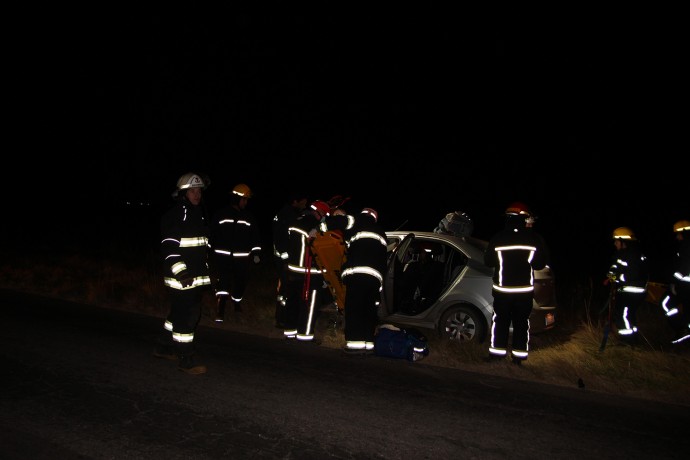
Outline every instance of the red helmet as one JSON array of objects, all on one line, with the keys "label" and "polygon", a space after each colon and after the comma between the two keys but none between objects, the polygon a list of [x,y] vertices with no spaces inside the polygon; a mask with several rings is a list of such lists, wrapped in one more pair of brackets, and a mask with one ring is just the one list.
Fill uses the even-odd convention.
[{"label": "red helmet", "polygon": [[321,218],[325,217],[330,216],[330,212],[331,208],[330,207],[326,202],[319,200],[315,200],[315,201],[311,203],[310,208],[320,214]]},{"label": "red helmet", "polygon": [[341,195],[335,195],[327,201],[327,203],[330,207],[330,208],[334,210],[338,208],[343,206],[346,202],[350,200],[350,197],[344,197]]},{"label": "red helmet", "polygon": [[512,202],[507,208],[505,212],[506,214],[523,215],[531,215],[529,208],[524,203],[520,202]]}]

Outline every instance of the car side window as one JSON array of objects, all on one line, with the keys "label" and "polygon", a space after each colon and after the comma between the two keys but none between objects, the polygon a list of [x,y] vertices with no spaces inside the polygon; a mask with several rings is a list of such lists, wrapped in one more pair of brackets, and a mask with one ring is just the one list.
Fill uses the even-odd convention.
[{"label": "car side window", "polygon": [[457,278],[468,263],[468,257],[463,253],[454,249],[450,248],[451,252],[447,266],[449,274],[449,282],[453,282]]}]

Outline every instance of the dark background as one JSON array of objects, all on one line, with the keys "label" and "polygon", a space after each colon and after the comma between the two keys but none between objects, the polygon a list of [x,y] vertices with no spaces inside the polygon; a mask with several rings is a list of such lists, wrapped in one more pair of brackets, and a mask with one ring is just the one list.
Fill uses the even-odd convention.
[{"label": "dark background", "polygon": [[312,198],[327,199],[338,193],[351,197],[350,211],[366,205],[378,209],[385,229],[432,230],[445,213],[460,209],[475,219],[475,236],[487,239],[502,226],[504,209],[511,201],[525,201],[539,217],[536,227],[551,246],[557,275],[603,277],[613,250],[611,231],[618,226],[630,226],[640,237],[657,279],[665,278],[673,245],[672,224],[689,217],[686,168],[687,144],[679,135],[688,93],[679,83],[685,72],[685,53],[671,11],[530,11],[501,8],[481,13],[437,10],[371,12],[239,14],[227,11],[127,12],[59,11],[28,22],[18,40],[24,46],[13,72],[19,82],[19,123],[30,126],[25,145],[11,161],[20,163],[20,196],[11,200],[18,224],[10,223],[14,247],[115,244],[157,248],[159,215],[173,202],[170,196],[180,175],[193,170],[212,179],[204,200],[209,212],[226,203],[227,194],[238,181],[248,184],[256,194],[250,204],[264,230],[266,255],[270,252],[270,220],[292,191],[303,190]]}]

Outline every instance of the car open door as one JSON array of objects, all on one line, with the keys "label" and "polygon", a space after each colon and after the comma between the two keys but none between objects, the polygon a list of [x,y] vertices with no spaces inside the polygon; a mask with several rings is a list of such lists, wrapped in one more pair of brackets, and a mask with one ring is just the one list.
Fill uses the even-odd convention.
[{"label": "car open door", "polygon": [[396,292],[399,292],[401,288],[402,275],[404,266],[407,261],[405,259],[408,254],[408,249],[414,238],[414,233],[409,233],[398,244],[391,247],[388,252],[387,265],[387,269],[384,278],[384,283],[379,312],[379,316],[387,316],[397,311],[398,307],[396,300]]}]

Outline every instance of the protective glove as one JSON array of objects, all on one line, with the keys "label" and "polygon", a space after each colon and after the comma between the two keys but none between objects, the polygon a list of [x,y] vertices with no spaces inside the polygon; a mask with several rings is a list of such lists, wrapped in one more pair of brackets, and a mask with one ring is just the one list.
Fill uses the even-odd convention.
[{"label": "protective glove", "polygon": [[188,270],[184,270],[177,275],[177,278],[183,287],[188,287],[192,285],[194,281],[194,278]]},{"label": "protective glove", "polygon": [[255,264],[259,264],[261,260],[259,255],[254,255],[253,260]]},{"label": "protective glove", "polygon": [[608,277],[604,279],[602,285],[604,286],[608,286],[610,282],[610,280]]}]

